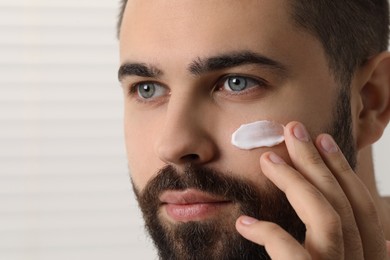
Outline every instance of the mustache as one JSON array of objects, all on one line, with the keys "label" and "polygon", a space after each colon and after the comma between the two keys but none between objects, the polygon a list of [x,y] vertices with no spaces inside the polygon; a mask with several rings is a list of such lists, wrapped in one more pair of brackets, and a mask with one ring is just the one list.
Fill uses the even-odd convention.
[{"label": "mustache", "polygon": [[288,201],[284,193],[275,186],[272,182],[267,179],[259,187],[251,181],[238,176],[245,176],[245,174],[233,173],[226,173],[203,166],[189,164],[185,166],[184,170],[180,172],[170,165],[166,166],[159,170],[156,176],[148,182],[142,191],[138,190],[134,184],[132,185],[137,200],[144,217],[146,225],[153,235],[157,229],[164,233],[161,228],[161,224],[158,223],[159,209],[161,205],[160,196],[164,191],[171,190],[177,190],[179,191],[192,188],[226,199],[237,205],[239,212],[231,213],[238,216],[242,214],[250,216],[261,220],[273,222],[278,224],[292,235],[299,241],[304,241],[305,233],[305,227]]},{"label": "mustache", "polygon": [[154,200],[158,200],[158,198],[164,191],[171,190],[176,190],[180,191],[188,189],[195,189],[221,197],[222,197],[234,202],[240,202],[249,201],[253,202],[257,200],[259,196],[257,188],[247,180],[243,180],[230,174],[225,173],[209,168],[192,164],[187,164],[182,172],[180,172],[175,168],[170,165],[168,165],[159,170],[157,174],[145,187],[142,192],[141,192],[136,189],[134,191],[136,195],[137,199],[143,198],[149,201]]}]

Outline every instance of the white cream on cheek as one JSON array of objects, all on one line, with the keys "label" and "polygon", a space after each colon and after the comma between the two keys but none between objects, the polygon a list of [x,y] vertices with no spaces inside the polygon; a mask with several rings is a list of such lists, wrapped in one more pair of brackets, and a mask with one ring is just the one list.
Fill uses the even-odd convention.
[{"label": "white cream on cheek", "polygon": [[279,144],[284,141],[284,126],[281,124],[272,121],[264,120],[241,125],[232,135],[231,143],[238,148],[248,150],[261,147],[271,147]]}]

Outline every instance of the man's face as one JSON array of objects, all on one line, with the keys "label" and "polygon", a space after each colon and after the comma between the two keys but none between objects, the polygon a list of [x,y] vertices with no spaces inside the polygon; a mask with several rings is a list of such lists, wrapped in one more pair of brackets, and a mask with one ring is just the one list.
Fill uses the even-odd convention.
[{"label": "man's face", "polygon": [[[161,229],[159,234],[152,235],[154,239],[168,240],[172,238],[172,252],[188,253],[184,247],[202,248],[187,244],[194,240],[183,238],[193,233],[204,237],[216,234],[226,240],[203,239],[208,247],[225,252],[230,235],[235,233],[234,220],[244,212],[261,217],[286,214],[292,218],[291,223],[304,231],[291,208],[282,214],[274,212],[287,207],[284,199],[278,200],[282,195],[263,177],[259,164],[259,156],[266,151],[273,150],[290,162],[284,144],[269,148],[261,148],[248,151],[238,149],[230,143],[231,135],[240,125],[259,120],[270,120],[285,124],[293,120],[302,121],[313,135],[330,129],[334,124],[334,114],[339,88],[330,73],[322,46],[315,38],[300,30],[293,24],[288,3],[283,0],[258,0],[238,1],[217,0],[213,1],[181,0],[129,0],[122,24],[120,40],[120,63],[128,66],[120,71],[125,98],[125,135],[131,178],[149,229]],[[237,199],[240,187],[247,196]],[[264,200],[272,201],[271,205],[279,204],[271,209]],[[250,203],[264,203],[250,208]]]}]

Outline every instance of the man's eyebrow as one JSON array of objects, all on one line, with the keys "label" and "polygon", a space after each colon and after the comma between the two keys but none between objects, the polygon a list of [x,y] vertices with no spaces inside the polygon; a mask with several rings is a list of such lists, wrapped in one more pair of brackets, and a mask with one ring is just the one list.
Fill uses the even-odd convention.
[{"label": "man's eyebrow", "polygon": [[157,68],[153,66],[148,65],[144,63],[125,63],[120,66],[120,67],[118,71],[118,78],[120,82],[125,76],[137,76],[144,77],[157,78],[162,75],[162,71]]},{"label": "man's eyebrow", "polygon": [[220,55],[208,58],[199,58],[191,63],[187,69],[194,75],[198,75],[213,71],[225,69],[239,66],[249,64],[255,64],[273,69],[278,70],[285,73],[287,69],[283,64],[277,61],[257,53],[249,51],[243,51],[239,52],[234,52]]}]

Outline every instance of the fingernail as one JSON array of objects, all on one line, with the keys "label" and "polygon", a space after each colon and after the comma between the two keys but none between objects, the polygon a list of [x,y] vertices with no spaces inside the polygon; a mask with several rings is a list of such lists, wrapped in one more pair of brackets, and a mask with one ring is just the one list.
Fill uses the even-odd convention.
[{"label": "fingernail", "polygon": [[299,123],[294,126],[293,131],[294,136],[299,140],[304,142],[308,142],[310,139],[309,135],[306,129],[302,124]]},{"label": "fingernail", "polygon": [[244,217],[241,217],[240,222],[244,225],[251,225],[259,220],[256,219],[251,217],[246,216],[242,216]]},{"label": "fingernail", "polygon": [[276,154],[272,152],[269,154],[269,158],[273,163],[280,164],[284,164],[285,162],[281,157]]},{"label": "fingernail", "polygon": [[320,142],[322,149],[326,152],[331,153],[335,153],[339,150],[337,145],[331,136],[327,135],[325,135],[321,138]]}]

